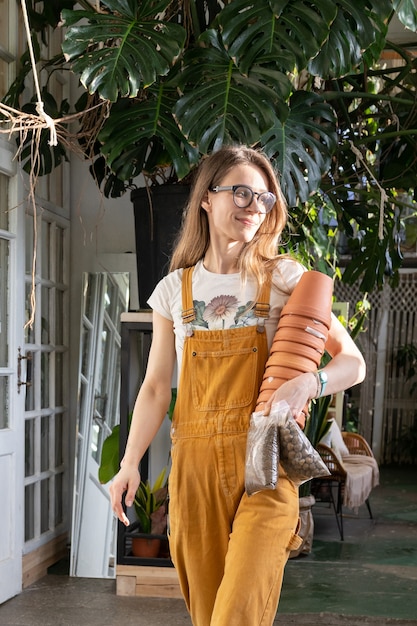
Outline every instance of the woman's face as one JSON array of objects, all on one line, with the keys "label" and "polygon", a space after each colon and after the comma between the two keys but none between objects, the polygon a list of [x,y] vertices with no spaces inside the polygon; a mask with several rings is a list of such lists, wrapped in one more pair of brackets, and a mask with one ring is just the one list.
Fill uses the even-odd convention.
[{"label": "woman's face", "polygon": [[[228,244],[235,242],[247,243],[251,241],[265,218],[265,213],[261,213],[262,207],[257,201],[257,196],[253,196],[252,201],[247,208],[241,208],[235,205],[232,190],[220,190],[216,191],[209,191],[203,201],[202,206],[207,211],[211,239],[218,238]],[[268,180],[264,173],[257,167],[249,164],[236,166],[222,179],[217,187],[226,187],[236,185],[245,185],[259,194],[270,191],[268,187]]]}]

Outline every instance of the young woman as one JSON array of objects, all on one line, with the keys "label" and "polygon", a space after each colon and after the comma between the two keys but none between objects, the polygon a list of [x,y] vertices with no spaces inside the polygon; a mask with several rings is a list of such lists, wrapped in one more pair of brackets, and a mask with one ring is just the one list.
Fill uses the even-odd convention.
[{"label": "young woman", "polygon": [[[153,338],[146,375],[136,401],[130,432],[121,468],[110,488],[113,511],[123,523],[129,523],[121,505],[122,495],[126,491],[126,505],[131,506],[140,480],[138,465],[160,426],[170,404],[173,370],[176,361],[180,372],[177,398],[172,427],[172,467],[169,480],[170,502],[170,551],[194,626],[239,626],[272,625],[277,609],[285,564],[290,551],[297,544],[298,492],[294,484],[281,474],[276,490],[265,490],[247,498],[244,473],[247,431],[281,309],[304,270],[299,264],[287,257],[277,255],[278,242],[287,218],[285,203],[270,161],[261,153],[245,147],[225,147],[203,159],[196,175],[179,240],[172,257],[170,272],[157,286],[149,301],[153,311]],[[326,349],[333,358],[325,368],[328,380],[325,393],[331,394],[350,387],[364,379],[365,369],[363,358],[343,326],[333,317]],[[318,394],[316,374],[310,372],[302,374],[280,386],[265,406],[265,420],[273,403],[285,399],[299,425],[304,426],[303,406]]]}]

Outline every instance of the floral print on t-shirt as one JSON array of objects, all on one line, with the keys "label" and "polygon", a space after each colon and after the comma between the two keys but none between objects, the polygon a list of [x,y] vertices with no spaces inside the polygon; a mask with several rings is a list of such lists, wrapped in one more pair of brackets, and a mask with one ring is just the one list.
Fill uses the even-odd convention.
[{"label": "floral print on t-shirt", "polygon": [[250,325],[250,320],[255,318],[252,301],[247,302],[245,306],[238,306],[238,299],[233,295],[220,295],[215,297],[207,304],[203,301],[194,300],[193,303],[195,310],[196,318],[192,325],[202,327],[209,330],[241,327]]}]

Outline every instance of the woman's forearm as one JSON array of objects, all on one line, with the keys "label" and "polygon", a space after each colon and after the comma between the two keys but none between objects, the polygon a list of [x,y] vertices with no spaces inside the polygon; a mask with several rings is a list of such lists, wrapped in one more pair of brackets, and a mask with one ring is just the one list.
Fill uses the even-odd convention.
[{"label": "woman's forearm", "polygon": [[171,387],[167,388],[155,388],[144,383],[140,390],[135,403],[129,434],[122,462],[133,465],[137,467],[142,458],[158,431],[166,415],[171,399]]}]

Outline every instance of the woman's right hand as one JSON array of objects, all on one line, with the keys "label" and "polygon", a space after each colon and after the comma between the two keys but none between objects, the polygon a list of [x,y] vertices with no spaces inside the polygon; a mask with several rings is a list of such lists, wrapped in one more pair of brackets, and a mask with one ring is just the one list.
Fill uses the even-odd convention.
[{"label": "woman's right hand", "polygon": [[130,522],[125,513],[122,506],[122,498],[124,493],[126,493],[125,501],[127,506],[132,506],[138,488],[140,483],[140,475],[137,467],[126,464],[122,464],[121,468],[112,482],[109,489],[111,501],[111,506],[114,513],[125,526],[129,526]]}]

